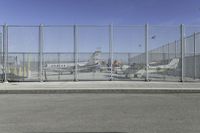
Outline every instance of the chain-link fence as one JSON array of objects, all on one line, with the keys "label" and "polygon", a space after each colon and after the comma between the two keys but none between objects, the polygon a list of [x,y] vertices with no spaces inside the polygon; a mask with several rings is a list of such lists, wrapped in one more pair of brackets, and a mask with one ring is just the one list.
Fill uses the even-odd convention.
[{"label": "chain-link fence", "polygon": [[0,53],[1,81],[70,81],[93,80],[138,80],[155,81],[159,80],[166,81],[199,81],[200,77],[200,26],[148,26],[117,26],[107,25],[103,26],[89,25],[62,25],[54,26],[50,25],[30,26],[2,25],[0,28]]},{"label": "chain-link fence", "polygon": [[3,81],[3,75],[4,71],[3,64],[4,64],[3,59],[3,26],[0,26],[0,68],[1,68],[0,72],[1,76],[0,77],[0,81]]}]

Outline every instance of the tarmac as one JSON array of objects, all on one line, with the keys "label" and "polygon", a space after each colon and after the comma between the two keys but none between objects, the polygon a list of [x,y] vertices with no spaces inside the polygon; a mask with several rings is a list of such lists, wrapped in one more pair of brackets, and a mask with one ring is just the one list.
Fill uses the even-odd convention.
[{"label": "tarmac", "polygon": [[55,94],[74,93],[156,93],[188,93],[200,93],[200,83],[198,82],[157,82],[131,81],[81,81],[77,82],[16,82],[4,83],[0,83],[0,94]]}]

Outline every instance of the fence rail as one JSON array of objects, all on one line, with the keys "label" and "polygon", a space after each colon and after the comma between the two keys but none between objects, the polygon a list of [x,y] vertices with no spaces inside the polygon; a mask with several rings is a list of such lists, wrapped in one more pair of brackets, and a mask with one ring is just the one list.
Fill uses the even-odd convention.
[{"label": "fence rail", "polygon": [[0,68],[1,66],[0,78],[2,82],[13,81],[69,81],[92,80],[121,80],[166,81],[200,81],[200,26],[186,26],[182,25],[178,26],[154,26],[150,25],[138,26],[134,26],[94,25],[29,25],[25,26],[21,25],[2,25],[0,28]]}]

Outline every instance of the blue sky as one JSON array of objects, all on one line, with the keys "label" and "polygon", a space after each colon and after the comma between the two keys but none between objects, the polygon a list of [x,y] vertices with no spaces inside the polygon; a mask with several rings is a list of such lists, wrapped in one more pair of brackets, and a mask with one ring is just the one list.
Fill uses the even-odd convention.
[{"label": "blue sky", "polygon": [[[4,23],[16,25],[37,25],[42,23],[52,25],[68,25],[75,24],[88,25],[92,24],[101,25],[106,25],[110,24],[117,25],[143,25],[146,23],[153,25],[178,25],[182,23],[188,25],[200,25],[200,0],[0,0],[0,24],[4,24]],[[114,39],[116,51],[129,52],[129,51],[140,52],[144,51],[144,42],[143,29],[129,29],[126,28],[122,29],[116,29],[116,33]],[[20,29],[14,28],[10,28],[9,32],[10,38],[9,44],[10,46],[10,51],[16,51],[17,48],[20,51],[37,51],[38,45],[38,29],[29,28]],[[45,43],[46,52],[50,52],[59,51],[57,52],[73,51],[73,38],[72,34],[73,30],[69,28],[65,32],[63,29],[59,29],[54,30],[46,28]],[[89,32],[83,28],[80,32],[79,39],[79,50],[85,52],[90,48],[90,51],[94,51],[96,48],[101,47],[103,51],[108,51],[108,38],[104,35],[108,34],[107,29],[97,28],[96,32],[92,28]],[[164,36],[166,33],[160,29],[154,30],[160,32],[156,34],[162,33],[161,37],[157,39],[157,42],[152,42],[153,46],[152,48],[160,46],[164,43],[169,43],[165,40],[171,41],[179,38],[178,37],[179,33],[178,29],[175,31],[173,37],[168,37]],[[137,36],[139,32],[140,36]],[[157,33],[152,33],[153,35]]]},{"label": "blue sky", "polygon": [[122,25],[123,24],[144,24],[146,23],[163,25],[161,24],[178,24],[182,23],[187,24],[200,24],[200,0],[0,0],[0,24],[6,23],[11,24],[38,24],[42,23],[47,24],[110,24],[110,23]]}]

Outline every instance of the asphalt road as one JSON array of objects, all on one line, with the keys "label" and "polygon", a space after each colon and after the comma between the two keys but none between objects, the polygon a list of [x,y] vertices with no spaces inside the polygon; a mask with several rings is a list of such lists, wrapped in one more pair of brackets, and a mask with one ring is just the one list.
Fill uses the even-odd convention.
[{"label": "asphalt road", "polygon": [[45,132],[98,132],[118,132],[141,133],[200,133],[200,94],[53,94],[49,95],[45,94],[29,95],[11,94],[13,95],[0,95],[0,133],[21,133],[26,132],[30,133]]}]

